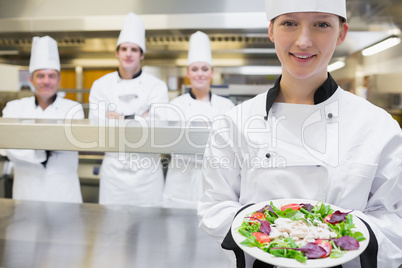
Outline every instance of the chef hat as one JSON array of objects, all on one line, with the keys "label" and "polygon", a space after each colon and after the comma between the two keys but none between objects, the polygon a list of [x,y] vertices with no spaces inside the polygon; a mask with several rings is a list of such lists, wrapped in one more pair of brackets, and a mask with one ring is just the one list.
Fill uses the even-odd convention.
[{"label": "chef hat", "polygon": [[145,41],[145,27],[143,22],[141,18],[137,15],[132,12],[130,12],[126,17],[125,22],[118,38],[117,44],[116,47],[123,43],[132,43],[138,45],[142,50],[144,54],[146,50]]},{"label": "chef hat", "polygon": [[318,12],[329,13],[333,14],[338,15],[346,19],[346,0],[278,0],[266,0],[266,13],[268,21],[270,21],[276,17],[283,14],[297,12]]},{"label": "chef hat", "polygon": [[30,58],[29,71],[31,74],[35,71],[41,69],[52,69],[60,71],[60,62],[58,50],[57,43],[54,39],[48,36],[42,37],[33,37],[32,43],[31,54]]},{"label": "chef hat", "polygon": [[197,32],[191,35],[189,42],[188,61],[187,66],[188,66],[195,62],[205,62],[212,66],[212,62],[211,47],[209,37],[204,33],[200,31],[197,31]]}]

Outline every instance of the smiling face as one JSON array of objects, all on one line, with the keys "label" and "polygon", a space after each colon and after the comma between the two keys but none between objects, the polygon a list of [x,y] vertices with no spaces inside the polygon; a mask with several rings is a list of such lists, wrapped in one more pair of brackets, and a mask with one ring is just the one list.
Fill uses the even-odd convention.
[{"label": "smiling face", "polygon": [[327,67],[337,45],[340,45],[345,39],[348,28],[347,23],[340,23],[339,16],[327,13],[311,12],[297,12],[277,16],[270,25],[268,33],[271,41],[275,43],[275,47],[278,57],[281,62],[284,75],[289,74],[297,79],[305,79],[311,77],[326,77],[327,73]]},{"label": "smiling face", "polygon": [[187,71],[187,76],[190,80],[191,84],[193,90],[205,91],[209,91],[212,78],[214,71],[212,67],[208,64],[203,62],[195,62],[188,66]]},{"label": "smiling face", "polygon": [[58,72],[58,71],[51,69],[42,69],[34,71],[30,77],[30,81],[34,87],[35,89],[35,93],[39,98],[44,100],[48,100],[54,96],[57,92],[58,89],[60,85],[60,76]]},{"label": "smiling face", "polygon": [[119,61],[119,68],[125,70],[125,71],[135,73],[139,71],[141,67],[141,60],[145,59],[144,58],[144,54],[141,51],[140,47],[138,45],[131,43],[124,43],[120,44],[118,49],[116,52],[116,57]]}]

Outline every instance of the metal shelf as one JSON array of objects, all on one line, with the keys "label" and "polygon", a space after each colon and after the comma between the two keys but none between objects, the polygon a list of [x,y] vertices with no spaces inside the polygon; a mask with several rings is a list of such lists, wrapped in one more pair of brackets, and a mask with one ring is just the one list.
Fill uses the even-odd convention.
[{"label": "metal shelf", "polygon": [[210,127],[204,123],[198,122],[193,122],[189,125],[182,122],[134,120],[108,120],[106,124],[100,125],[91,122],[87,119],[79,120],[19,119],[0,118],[0,148],[5,149],[27,149],[60,150],[88,152],[122,152],[155,153],[167,154],[174,153],[186,154],[203,153],[207,142],[210,131]]}]

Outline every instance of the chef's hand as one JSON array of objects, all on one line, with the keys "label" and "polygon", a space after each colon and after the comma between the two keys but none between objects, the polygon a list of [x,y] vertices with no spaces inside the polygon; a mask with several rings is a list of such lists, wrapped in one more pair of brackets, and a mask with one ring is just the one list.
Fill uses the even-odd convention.
[{"label": "chef's hand", "polygon": [[113,111],[109,111],[106,113],[106,117],[110,119],[124,119],[124,115],[118,113]]}]

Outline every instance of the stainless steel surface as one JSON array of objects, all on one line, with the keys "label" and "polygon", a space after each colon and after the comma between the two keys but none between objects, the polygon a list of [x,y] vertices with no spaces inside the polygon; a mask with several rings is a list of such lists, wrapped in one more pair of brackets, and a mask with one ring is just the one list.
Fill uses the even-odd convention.
[{"label": "stainless steel surface", "polygon": [[[0,1],[0,62],[28,66],[32,36],[48,34],[57,39],[63,68],[75,68],[75,66],[92,67],[104,67],[117,66],[114,56],[115,44],[126,14],[130,11],[134,11],[144,19],[147,31],[147,51],[144,64],[150,66],[186,66],[189,35],[197,30],[205,31],[211,38],[215,67],[251,65],[280,65],[273,50],[273,45],[267,38],[268,23],[265,18],[264,0],[223,0],[218,2],[213,0],[197,1],[170,0],[166,1],[157,0],[143,1],[119,0],[100,4],[95,0],[80,1],[76,0],[16,0],[16,1]],[[383,39],[393,33],[398,33],[402,25],[402,4],[400,0],[347,0],[350,32],[344,44],[337,48],[334,58],[345,57]]]},{"label": "stainless steel surface", "polygon": [[65,268],[92,268],[156,267],[195,268],[217,267],[228,268],[230,264],[218,244],[205,234],[198,227],[198,220],[195,210],[152,208],[144,208],[129,206],[103,206],[95,204],[73,204],[38,202],[18,201],[6,199],[0,199],[1,210],[0,215],[0,266],[10,268],[52,267]]},{"label": "stainless steel surface", "polygon": [[189,125],[181,126],[181,122],[155,122],[132,120],[110,120],[108,125],[99,126],[91,123],[88,119],[67,121],[61,120],[29,119],[16,119],[0,118],[0,148],[5,149],[31,149],[54,150],[67,150],[97,152],[126,152],[149,153],[162,153],[166,154],[175,153],[190,154],[203,153],[207,142],[210,131],[210,127],[205,124],[195,122]]}]

